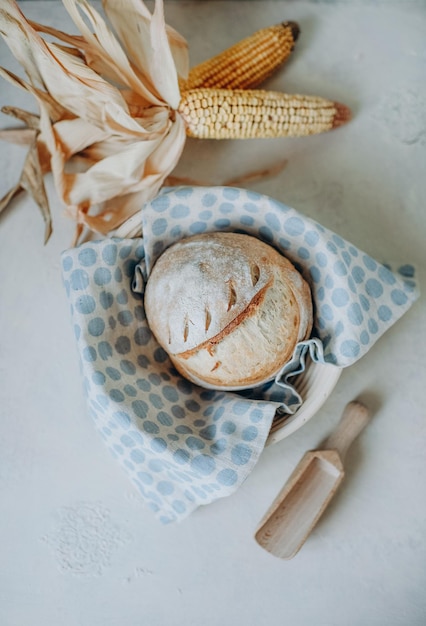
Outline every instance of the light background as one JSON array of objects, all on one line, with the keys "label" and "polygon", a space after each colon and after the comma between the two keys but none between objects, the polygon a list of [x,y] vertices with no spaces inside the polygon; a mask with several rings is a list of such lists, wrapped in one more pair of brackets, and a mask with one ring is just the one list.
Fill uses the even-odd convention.
[{"label": "light background", "polygon": [[[50,181],[48,189],[54,213],[54,233],[47,247],[42,246],[43,225],[37,209],[26,197],[18,199],[0,222],[0,490],[0,622],[3,626],[46,624],[105,626],[267,625],[318,626],[422,626],[426,620],[425,531],[426,527],[425,468],[425,358],[423,341],[425,310],[424,297],[354,366],[344,372],[331,398],[312,421],[288,439],[267,449],[247,481],[235,495],[199,510],[180,525],[161,526],[145,506],[101,442],[86,412],[67,302],[61,282],[59,253],[70,245],[74,227],[63,216]],[[351,124],[332,133],[309,138],[223,142],[189,140],[176,173],[213,183],[288,159],[288,167],[277,177],[250,185],[323,223],[379,260],[416,264],[425,294],[426,176],[426,10],[424,2],[315,2],[272,0],[175,0],[166,3],[166,19],[188,39],[192,64],[201,61],[260,27],[289,19],[299,21],[302,33],[292,59],[266,86],[272,89],[321,95],[345,102],[355,111]],[[297,558],[281,562],[259,548],[253,538],[256,525],[304,452],[315,446],[335,427],[345,403],[360,394],[376,413],[371,424],[348,455],[346,483]],[[27,16],[65,30],[73,29],[60,1],[19,2]],[[24,155],[21,148],[1,143],[0,148],[0,196],[17,181]],[[3,82],[0,89],[0,102],[35,110],[32,100]],[[0,41],[0,65],[20,72],[5,45]],[[1,126],[11,125],[11,118],[1,115]]]}]

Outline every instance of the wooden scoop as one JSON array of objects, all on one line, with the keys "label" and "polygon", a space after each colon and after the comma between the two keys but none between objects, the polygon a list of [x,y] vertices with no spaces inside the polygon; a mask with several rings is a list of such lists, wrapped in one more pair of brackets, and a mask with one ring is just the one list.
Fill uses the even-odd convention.
[{"label": "wooden scoop", "polygon": [[259,545],[274,555],[284,559],[290,559],[296,555],[320,518],[344,477],[343,460],[350,445],[369,422],[369,415],[365,406],[356,400],[346,406],[341,421],[336,430],[326,441],[322,449],[308,451],[300,462],[260,523],[255,538]]}]

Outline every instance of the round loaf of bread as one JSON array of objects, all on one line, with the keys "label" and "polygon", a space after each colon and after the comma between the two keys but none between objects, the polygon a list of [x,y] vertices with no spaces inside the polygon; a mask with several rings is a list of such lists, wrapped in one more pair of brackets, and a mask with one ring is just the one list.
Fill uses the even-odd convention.
[{"label": "round loaf of bread", "polygon": [[185,238],[166,249],[156,262],[147,282],[144,302],[147,319],[153,334],[169,356],[177,370],[185,377],[199,385],[214,389],[237,390],[256,386],[273,379],[290,358],[297,343],[310,335],[313,316],[310,288],[295,267],[274,248],[254,237],[244,234],[216,232]]}]

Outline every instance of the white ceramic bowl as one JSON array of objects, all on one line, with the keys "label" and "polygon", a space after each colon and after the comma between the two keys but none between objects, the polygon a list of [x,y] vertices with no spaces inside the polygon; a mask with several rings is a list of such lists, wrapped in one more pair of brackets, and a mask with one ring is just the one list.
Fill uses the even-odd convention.
[{"label": "white ceramic bowl", "polygon": [[311,359],[307,359],[305,371],[295,378],[294,386],[302,397],[303,403],[299,409],[292,415],[284,416],[275,422],[272,427],[266,443],[268,445],[275,443],[287,437],[303,426],[306,422],[310,420],[325,402],[335,387],[343,369],[334,366],[315,363]]}]

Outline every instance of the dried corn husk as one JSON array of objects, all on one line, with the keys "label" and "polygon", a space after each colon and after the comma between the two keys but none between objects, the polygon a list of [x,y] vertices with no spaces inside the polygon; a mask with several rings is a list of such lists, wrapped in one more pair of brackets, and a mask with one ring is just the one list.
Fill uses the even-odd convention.
[{"label": "dried corn husk", "polygon": [[27,155],[19,182],[0,200],[0,213],[8,206],[13,199],[23,191],[27,191],[33,198],[39,208],[45,224],[44,242],[47,242],[52,232],[52,220],[47,196],[44,184],[43,177],[44,172],[40,161],[36,137],[35,136]]},{"label": "dried corn husk", "polygon": [[[86,0],[64,0],[64,4],[81,35],[71,35],[27,20],[14,0],[3,0],[0,9],[0,26],[4,39],[28,75],[28,82],[2,68],[0,74],[15,85],[29,91],[36,99],[41,115],[24,120],[31,131],[37,126],[37,152],[48,151],[49,165],[40,164],[40,172],[51,168],[56,188],[69,213],[77,221],[79,233],[84,225],[103,234],[110,232],[130,217],[147,200],[157,194],[167,176],[176,166],[185,142],[186,132],[182,119],[173,113],[180,101],[179,76],[184,78],[188,68],[187,47],[184,39],[165,24],[162,0],[156,0],[152,15],[142,2],[130,0],[109,2],[104,0],[104,8],[116,33]],[[23,142],[31,141],[28,131],[13,129],[5,132],[3,138]],[[41,187],[35,188],[25,179],[26,188],[41,202]],[[79,172],[70,171],[69,165],[77,154],[79,158]],[[41,37],[41,33],[55,36],[61,43],[46,41]],[[34,159],[34,146],[30,153]]]},{"label": "dried corn husk", "polygon": [[[163,0],[155,0],[152,14],[142,0],[103,0],[104,17],[86,0],[62,0],[80,35],[70,35],[60,30],[27,20],[14,0],[0,0],[0,32],[27,74],[28,81],[1,67],[0,76],[34,96],[39,110],[37,115],[11,107],[5,111],[24,123],[24,127],[0,131],[0,139],[30,146],[22,175],[16,186],[0,201],[0,212],[23,189],[28,190],[40,208],[45,220],[47,238],[51,231],[51,218],[42,176],[51,170],[57,192],[66,207],[66,211],[77,223],[76,242],[86,229],[97,233],[130,236],[140,232],[139,213],[141,206],[157,194],[178,163],[187,136],[234,138],[296,134],[305,135],[330,129],[347,121],[350,113],[345,106],[332,102],[327,104],[320,125],[318,111],[311,113],[312,100],[294,116],[287,103],[300,96],[275,95],[286,110],[279,133],[271,127],[270,92],[240,89],[225,94],[213,84],[207,91],[188,89],[188,51],[185,39],[165,23]],[[267,75],[289,55],[298,32],[294,23],[287,23],[261,33],[263,39],[271,32],[280,32],[287,49],[252,76],[249,66],[258,54],[264,55],[269,42],[263,40],[259,49],[257,34],[213,61],[214,73],[222,74],[222,61],[230,56],[229,84],[242,86],[241,79],[231,74],[243,71],[250,76],[242,85],[251,86]],[[232,100],[239,97],[238,106],[253,116],[248,133],[245,123],[235,124]],[[200,131],[211,117],[216,119],[209,132]],[[233,53],[239,57],[231,64]]]},{"label": "dried corn husk", "polygon": [[27,155],[20,181],[20,186],[25,190],[30,193],[38,206],[41,212],[45,225],[44,242],[47,242],[52,232],[52,220],[46,192],[44,187],[42,167],[40,162],[37,144],[37,141],[34,141]]},{"label": "dried corn husk", "polygon": [[23,122],[27,125],[29,129],[39,130],[39,117],[32,113],[16,107],[9,106],[5,106],[0,110],[4,113],[10,115]]}]

